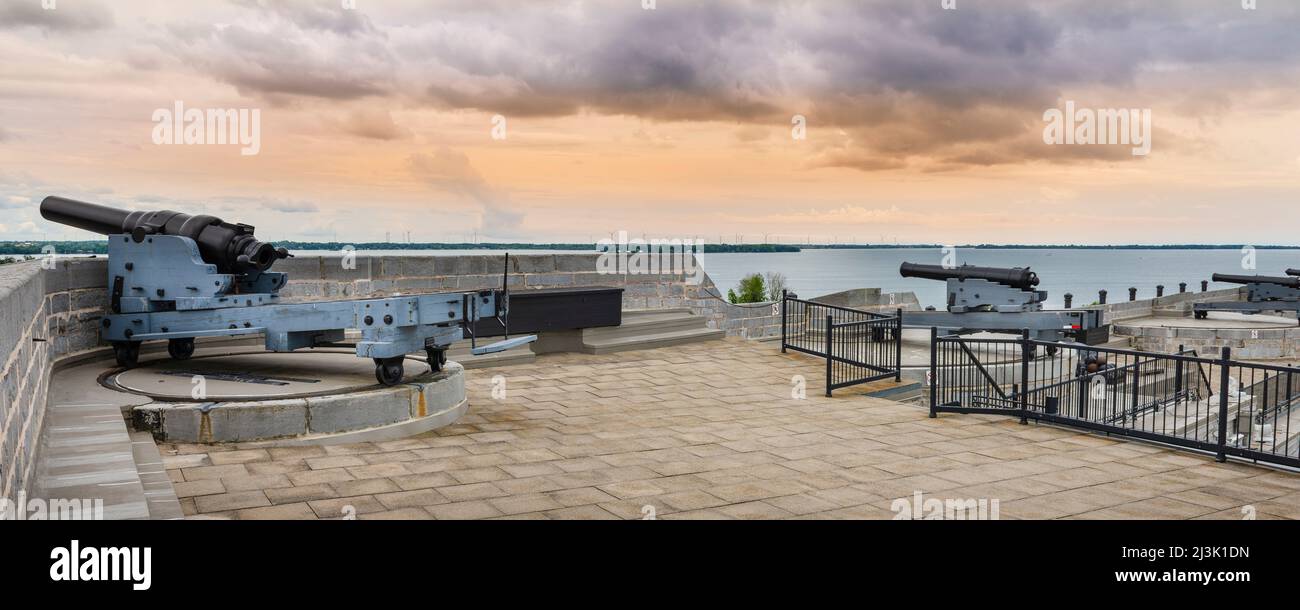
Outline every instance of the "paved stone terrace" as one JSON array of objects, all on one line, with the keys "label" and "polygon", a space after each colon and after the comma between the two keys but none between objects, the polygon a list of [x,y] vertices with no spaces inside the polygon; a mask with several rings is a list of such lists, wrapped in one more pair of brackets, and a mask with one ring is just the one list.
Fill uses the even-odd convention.
[{"label": "paved stone terrace", "polygon": [[[830,399],[821,396],[818,361],[802,356],[780,354],[775,344],[728,340],[605,356],[569,355],[541,356],[532,364],[470,371],[471,412],[456,426],[406,440],[329,447],[245,449],[163,444],[162,456],[186,515],[235,519],[397,518],[641,519],[650,505],[659,519],[892,518],[891,501],[920,491],[930,499],[999,499],[1001,518],[1241,519],[1244,505],[1252,505],[1257,518],[1300,518],[1300,476],[1241,464],[1217,464],[1207,457],[995,416],[945,415],[930,420],[923,408],[844,393]],[[791,375],[807,376],[808,398],[791,399]],[[505,382],[506,398],[493,399],[495,375]]]}]

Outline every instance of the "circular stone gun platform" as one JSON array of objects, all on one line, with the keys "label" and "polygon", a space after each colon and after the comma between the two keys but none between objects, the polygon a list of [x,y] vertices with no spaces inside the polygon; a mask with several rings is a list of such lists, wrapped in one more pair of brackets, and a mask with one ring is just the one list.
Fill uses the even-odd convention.
[{"label": "circular stone gun platform", "polygon": [[1113,322],[1112,333],[1131,337],[1134,349],[1167,353],[1176,352],[1179,347],[1196,350],[1201,357],[1216,357],[1223,347],[1232,347],[1234,357],[1251,360],[1294,359],[1300,357],[1300,330],[1294,318],[1268,315],[1249,315],[1225,312],[1212,312],[1207,319],[1158,317],[1146,317]]},{"label": "circular stone gun platform", "polygon": [[258,442],[274,445],[365,442],[402,438],[451,424],[465,412],[467,405],[463,366],[447,361],[439,372],[431,374],[423,361],[408,357],[408,370],[422,368],[426,373],[408,377],[404,383],[389,387],[375,384],[372,362],[345,350],[320,350],[287,354],[256,351],[233,352],[227,349],[202,352],[189,360],[153,359],[143,361],[135,369],[113,371],[99,379],[105,388],[140,396],[145,403],[131,408],[135,428],[150,431],[158,441],[195,443]]}]

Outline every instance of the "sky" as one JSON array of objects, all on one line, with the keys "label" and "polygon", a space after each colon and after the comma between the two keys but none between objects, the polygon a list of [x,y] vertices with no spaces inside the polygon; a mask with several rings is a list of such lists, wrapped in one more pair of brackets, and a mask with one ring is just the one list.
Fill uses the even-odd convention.
[{"label": "sky", "polygon": [[[747,243],[1300,244],[1300,2],[1272,0],[1156,0],[807,0],[533,0],[0,0],[0,239],[87,239],[91,234],[46,222],[38,213],[40,199],[51,194],[134,209],[171,209],[255,225],[267,240],[588,242],[615,234]],[[1068,104],[1085,109],[1150,111],[1149,153],[1136,156],[1127,144],[1049,144],[1044,138],[1048,112]],[[191,143],[170,143],[160,127],[178,103],[188,110],[257,112],[257,149],[220,141],[201,119]]]}]

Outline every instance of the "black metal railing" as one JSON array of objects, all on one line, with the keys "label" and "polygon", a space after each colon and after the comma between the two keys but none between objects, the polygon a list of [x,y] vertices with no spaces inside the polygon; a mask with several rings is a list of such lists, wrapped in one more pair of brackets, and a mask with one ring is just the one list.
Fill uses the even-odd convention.
[{"label": "black metal railing", "polygon": [[783,292],[782,307],[782,352],[792,350],[825,358],[826,374],[826,395],[830,396],[834,389],[890,378],[901,380],[902,309],[897,309],[895,316],[824,304],[800,299]]},{"label": "black metal railing", "polygon": [[[1031,340],[1026,332],[1019,338],[977,338],[940,335],[932,331],[929,381],[931,417],[943,412],[1004,414],[1098,431],[1141,438],[1214,453],[1221,462],[1229,455],[1300,468],[1300,371],[1290,367],[1231,360],[1231,350],[1225,347],[1218,358],[1203,357],[1188,349],[1170,354]],[[1049,356],[1045,347],[1054,347]]]}]

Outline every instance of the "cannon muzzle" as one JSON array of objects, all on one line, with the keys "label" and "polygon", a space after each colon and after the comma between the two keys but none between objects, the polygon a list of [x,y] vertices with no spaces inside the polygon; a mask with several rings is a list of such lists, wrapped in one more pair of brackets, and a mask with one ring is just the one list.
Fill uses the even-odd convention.
[{"label": "cannon muzzle", "polygon": [[220,273],[245,273],[251,271],[267,271],[277,260],[290,256],[286,250],[258,240],[254,236],[254,227],[237,223],[233,224],[209,215],[191,215],[168,210],[156,211],[129,211],[106,206],[51,196],[43,200],[40,207],[41,214],[46,220],[106,235],[128,234],[138,243],[150,235],[167,235],[187,237],[195,241],[204,261],[217,266]]},{"label": "cannon muzzle", "polygon": [[1220,274],[1216,273],[1212,275],[1212,280],[1216,282],[1236,284],[1250,284],[1254,283],[1263,284],[1272,284],[1295,289],[1300,289],[1300,277],[1249,276],[1243,275]]},{"label": "cannon muzzle", "polygon": [[1284,272],[1289,276],[1300,276],[1300,269],[1289,268]]},{"label": "cannon muzzle", "polygon": [[1039,284],[1039,277],[1028,268],[1000,268],[965,265],[953,268],[947,268],[940,265],[928,265],[903,262],[900,268],[900,274],[904,277],[912,277],[943,281],[951,279],[965,280],[970,279],[981,279],[1023,290],[1030,290]]}]

